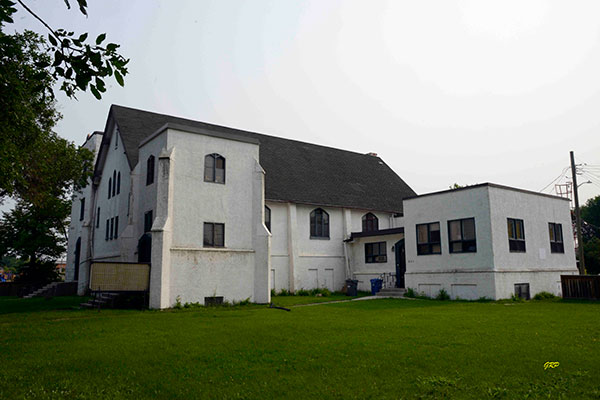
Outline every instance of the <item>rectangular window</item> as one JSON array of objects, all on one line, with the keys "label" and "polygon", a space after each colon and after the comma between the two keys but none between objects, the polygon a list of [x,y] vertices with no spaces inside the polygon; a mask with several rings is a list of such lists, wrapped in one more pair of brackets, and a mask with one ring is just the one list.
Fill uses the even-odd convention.
[{"label": "rectangular window", "polygon": [[522,299],[529,300],[530,300],[530,290],[529,283],[519,283],[514,285],[515,287],[515,296]]},{"label": "rectangular window", "polygon": [[509,248],[510,252],[526,252],[526,248],[524,230],[524,225],[523,220],[519,219],[507,218],[507,223],[509,243]]},{"label": "rectangular window", "polygon": [[110,234],[109,238],[111,241],[114,237],[114,218],[111,218],[110,221]]},{"label": "rectangular window", "polygon": [[220,223],[204,223],[204,238],[203,242],[205,247],[224,247],[224,224]]},{"label": "rectangular window", "polygon": [[106,221],[106,223],[105,240],[109,240],[110,221],[108,218]]},{"label": "rectangular window", "polygon": [[387,262],[386,246],[386,242],[378,242],[374,243],[365,243],[365,263],[383,263]]},{"label": "rectangular window", "polygon": [[421,224],[417,224],[416,228],[417,230],[417,255],[441,254],[441,247],[440,222],[432,222],[434,223]]},{"label": "rectangular window", "polygon": [[153,214],[152,209],[144,214],[144,233],[149,232],[150,232],[152,227],[153,221]]},{"label": "rectangular window", "polygon": [[83,199],[80,199],[80,215],[79,219],[81,222],[84,218],[85,210],[85,198],[81,198]]},{"label": "rectangular window", "polygon": [[115,225],[114,238],[117,239],[118,237],[118,229],[119,217],[117,217],[119,216],[115,217]]},{"label": "rectangular window", "polygon": [[96,224],[96,228],[99,228],[100,222],[100,207],[97,208]]},{"label": "rectangular window", "polygon": [[475,223],[474,218],[468,218],[456,220],[448,221],[448,226],[449,248],[450,253],[455,253],[476,252],[476,244]]},{"label": "rectangular window", "polygon": [[559,223],[549,223],[549,233],[550,241],[551,253],[564,253],[564,248],[562,230],[562,225]]}]

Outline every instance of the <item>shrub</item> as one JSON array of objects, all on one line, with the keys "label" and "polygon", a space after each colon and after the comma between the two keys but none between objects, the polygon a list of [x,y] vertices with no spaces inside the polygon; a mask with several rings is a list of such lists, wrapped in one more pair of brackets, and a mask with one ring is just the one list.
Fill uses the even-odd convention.
[{"label": "shrub", "polygon": [[546,300],[555,299],[558,297],[553,294],[545,291],[543,291],[538,293],[532,298],[535,300]]},{"label": "shrub", "polygon": [[412,298],[416,298],[417,296],[417,295],[416,291],[412,288],[407,288],[405,293],[404,296],[407,297]]},{"label": "shrub", "polygon": [[522,302],[525,300],[519,297],[515,294],[512,294],[511,296],[511,300],[514,302]]},{"label": "shrub", "polygon": [[311,291],[310,291],[303,289],[299,289],[296,293],[296,295],[301,296],[309,296],[311,295]]},{"label": "shrub", "polygon": [[281,289],[279,293],[277,294],[280,296],[289,296],[292,294],[286,289]]},{"label": "shrub", "polygon": [[277,294],[276,290],[275,289],[271,289],[271,296],[276,296]]},{"label": "shrub", "polygon": [[176,303],[174,307],[176,309],[182,309],[183,307],[182,303],[181,302],[181,296],[178,295],[176,298]]},{"label": "shrub", "polygon": [[450,297],[448,293],[443,289],[441,289],[437,295],[436,298],[436,300],[450,300]]}]

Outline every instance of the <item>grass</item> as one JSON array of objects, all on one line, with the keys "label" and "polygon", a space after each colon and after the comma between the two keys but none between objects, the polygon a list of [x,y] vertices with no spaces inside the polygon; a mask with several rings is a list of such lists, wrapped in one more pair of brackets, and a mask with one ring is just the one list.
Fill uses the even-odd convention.
[{"label": "grass", "polygon": [[[91,399],[102,398],[254,398],[258,399],[279,398],[471,398],[600,398],[600,304],[553,301],[532,301],[520,303],[401,300],[388,299],[328,304],[312,307],[297,307],[288,312],[255,305],[161,311],[104,310],[100,312],[68,309],[77,299],[35,299],[42,310],[24,300],[0,298],[0,347],[1,351],[0,398],[14,399],[23,398]],[[559,367],[544,370],[544,362],[559,361]],[[276,297],[274,303],[282,306],[283,298]],[[6,312],[17,304],[20,311]]]}]

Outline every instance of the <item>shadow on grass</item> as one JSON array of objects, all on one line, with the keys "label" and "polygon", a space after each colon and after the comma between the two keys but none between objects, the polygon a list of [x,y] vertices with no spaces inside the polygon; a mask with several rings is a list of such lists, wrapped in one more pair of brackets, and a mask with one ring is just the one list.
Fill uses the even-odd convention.
[{"label": "shadow on grass", "polygon": [[79,308],[79,304],[86,301],[87,297],[73,296],[65,296],[63,297],[50,297],[52,298],[36,297],[27,299],[15,297],[0,297],[0,315],[4,314],[19,313],[27,313],[44,311],[63,310],[71,310]]}]

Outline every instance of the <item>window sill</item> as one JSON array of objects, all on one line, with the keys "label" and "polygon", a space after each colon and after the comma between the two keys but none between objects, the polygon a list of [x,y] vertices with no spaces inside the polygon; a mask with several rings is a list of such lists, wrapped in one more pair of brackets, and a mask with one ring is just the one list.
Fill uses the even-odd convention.
[{"label": "window sill", "polygon": [[436,255],[440,255],[443,253],[439,252],[441,253],[429,253],[417,254],[417,256],[423,256]]},{"label": "window sill", "polygon": [[316,237],[310,236],[310,240],[330,240],[330,238],[328,237]]}]

